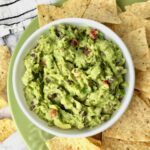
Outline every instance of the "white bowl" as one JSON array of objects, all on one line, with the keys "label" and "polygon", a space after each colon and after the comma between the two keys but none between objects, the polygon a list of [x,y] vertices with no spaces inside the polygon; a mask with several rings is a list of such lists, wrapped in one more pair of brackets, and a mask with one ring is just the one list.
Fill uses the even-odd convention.
[{"label": "white bowl", "polygon": [[[41,129],[51,134],[62,137],[86,137],[94,135],[103,131],[112,126],[123,114],[126,110],[131,100],[134,89],[135,77],[135,75],[133,63],[129,52],[127,48],[121,39],[111,30],[107,27],[106,26],[94,21],[86,19],[74,18],[65,18],[67,19],[62,19],[52,22],[45,26],[39,29],[30,36],[25,42],[22,46],[18,54],[14,63],[13,70],[13,87],[16,99],[21,109],[31,122]],[[124,57],[125,57],[126,61],[126,66],[128,71],[126,77],[126,81],[127,81],[129,85],[126,89],[126,93],[123,99],[120,107],[112,116],[108,121],[102,124],[90,129],[84,129],[80,130],[76,129],[72,129],[66,130],[55,127],[52,127],[48,126],[46,122],[40,119],[39,118],[34,112],[30,111],[28,105],[26,104],[26,100],[24,95],[23,88],[22,80],[21,79],[25,71],[24,62],[24,58],[30,50],[32,48],[36,45],[38,39],[39,39],[40,35],[44,33],[48,30],[50,26],[54,25],[54,26],[59,24],[72,24],[78,26],[88,26],[96,29],[102,31],[105,35],[106,38],[110,39],[116,43],[121,49]]]}]

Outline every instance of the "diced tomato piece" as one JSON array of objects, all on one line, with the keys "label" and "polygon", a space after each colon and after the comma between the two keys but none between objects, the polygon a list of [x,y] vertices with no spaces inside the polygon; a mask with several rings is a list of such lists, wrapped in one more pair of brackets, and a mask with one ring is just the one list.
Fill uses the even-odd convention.
[{"label": "diced tomato piece", "polygon": [[75,39],[72,39],[71,42],[72,47],[73,46],[77,46],[79,42]]},{"label": "diced tomato piece", "polygon": [[98,31],[96,29],[92,29],[90,33],[90,36],[94,41],[97,37]]},{"label": "diced tomato piece", "polygon": [[109,81],[110,80],[103,80],[103,84],[104,83],[108,85],[110,84]]}]

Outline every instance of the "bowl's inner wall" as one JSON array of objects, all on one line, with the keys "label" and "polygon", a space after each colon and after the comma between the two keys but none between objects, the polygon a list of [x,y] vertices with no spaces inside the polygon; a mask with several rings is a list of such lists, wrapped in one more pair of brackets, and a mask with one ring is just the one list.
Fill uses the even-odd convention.
[{"label": "bowl's inner wall", "polygon": [[[42,30],[35,35],[31,37],[29,41],[28,40],[25,46],[24,44],[23,51],[20,52],[18,58],[18,62],[16,67],[17,69],[15,74],[14,77],[16,81],[16,89],[15,89],[18,96],[19,102],[20,100],[22,104],[26,110],[27,116],[30,116],[30,120],[31,118],[33,122],[40,122],[42,128],[42,126],[43,126],[50,129],[54,130],[54,131],[63,133],[68,134],[76,134],[87,131],[87,132],[100,127],[101,126],[103,127],[107,123],[112,120],[115,115],[118,111],[122,109],[123,103],[124,105],[126,98],[127,100],[127,94],[122,101],[122,104],[119,110],[114,113],[111,119],[101,125],[98,126],[91,129],[86,129],[78,130],[74,129],[66,130],[60,129],[56,127],[49,127],[46,122],[42,120],[34,113],[30,111],[25,99],[24,94],[23,88],[24,88],[22,81],[22,78],[24,74],[25,70],[24,63],[24,59],[27,54],[36,44],[38,39],[39,39],[40,35],[48,31],[48,29],[50,26],[60,24],[58,23],[50,24],[48,28],[44,31],[45,30]],[[103,31],[101,28],[103,28],[98,26],[96,28],[97,29],[103,32],[104,29],[105,37],[108,39],[110,39],[116,43],[118,43],[118,39],[117,38],[111,39],[111,37],[115,36],[112,34],[115,34],[109,31],[111,30],[105,27],[104,27]],[[128,57],[123,49],[124,48],[121,48],[121,43],[120,45],[118,44],[118,46],[122,49],[123,54],[126,60],[126,67],[128,71],[125,78],[126,78],[126,80],[129,84],[129,80],[132,73],[130,70],[130,69],[127,59],[128,61]],[[95,24],[89,23],[90,24],[71,22],[67,22],[63,24],[71,24],[79,26],[88,26],[94,28],[95,28],[95,26]],[[129,92],[129,87],[126,88],[126,93]]]}]

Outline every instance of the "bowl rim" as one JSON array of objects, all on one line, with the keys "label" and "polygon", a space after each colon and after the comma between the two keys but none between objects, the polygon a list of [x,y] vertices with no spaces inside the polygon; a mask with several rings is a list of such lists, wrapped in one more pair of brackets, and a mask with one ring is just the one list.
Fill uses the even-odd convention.
[{"label": "bowl rim", "polygon": [[[134,65],[130,54],[127,47],[126,46],[119,36],[109,28],[106,26],[100,23],[89,19],[77,18],[63,18],[65,19],[61,19],[51,22],[48,24],[42,27],[37,30],[25,41],[17,55],[15,61],[14,61],[12,77],[13,81],[12,81],[14,92],[17,102],[19,105],[19,106],[23,112],[31,122],[41,129],[51,134],[61,137],[86,137],[91,136],[104,131],[105,130],[109,128],[116,122],[117,122],[127,109],[132,97],[134,89],[135,83],[135,76]],[[105,30],[109,31],[113,36],[112,39],[116,39],[116,44],[120,43],[121,47],[119,46],[122,52],[124,51],[125,54],[128,59],[124,58],[126,59],[126,63],[128,63],[129,67],[130,74],[129,79],[130,83],[129,84],[128,93],[126,93],[126,101],[123,103],[122,103],[120,107],[117,111],[115,115],[108,120],[104,125],[100,125],[100,127],[94,128],[90,130],[92,131],[86,131],[82,133],[74,134],[62,133],[49,129],[51,128],[45,127],[32,116],[31,116],[26,108],[22,105],[22,101],[20,99],[18,95],[17,88],[17,81],[16,77],[17,71],[17,66],[19,62],[20,58],[20,57],[23,53],[27,45],[30,43],[31,39],[34,39],[38,34],[42,35],[43,33],[44,32],[48,30],[50,26],[55,25],[53,26],[60,24],[76,24],[74,23],[79,23],[89,26],[90,26],[91,23],[97,30],[98,26],[99,28],[103,28],[103,31],[102,31],[105,35]],[[63,131],[65,130],[63,129],[62,129]]]}]

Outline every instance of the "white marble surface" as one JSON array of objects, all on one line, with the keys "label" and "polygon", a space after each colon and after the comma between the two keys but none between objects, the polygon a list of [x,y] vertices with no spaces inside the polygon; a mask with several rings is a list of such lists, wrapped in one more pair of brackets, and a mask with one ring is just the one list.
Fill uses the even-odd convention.
[{"label": "white marble surface", "polygon": [[14,133],[8,138],[3,142],[0,144],[0,150],[27,150],[27,148],[25,144],[22,139],[18,133],[19,132],[16,132]]}]

